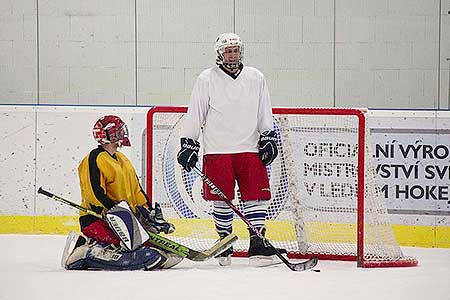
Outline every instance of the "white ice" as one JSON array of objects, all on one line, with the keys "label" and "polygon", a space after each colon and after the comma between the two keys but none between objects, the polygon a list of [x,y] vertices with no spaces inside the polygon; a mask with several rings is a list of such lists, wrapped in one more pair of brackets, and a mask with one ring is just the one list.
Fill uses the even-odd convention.
[{"label": "white ice", "polygon": [[420,299],[450,299],[450,249],[405,248],[406,254],[416,256],[420,262],[419,267],[378,269],[358,269],[355,262],[342,262],[320,261],[317,267],[322,272],[293,272],[283,265],[264,268],[250,268],[245,258],[233,258],[231,267],[219,267],[214,259],[203,263],[196,263],[186,260],[171,270],[147,272],[143,271],[110,272],[104,271],[66,271],[60,267],[60,258],[65,242],[65,237],[56,235],[0,235],[0,300],[24,299],[61,300],[115,299],[128,300],[168,300],[173,299],[194,300],[239,299],[302,300],[315,299],[347,300],[354,299],[366,300],[405,299],[411,300]]}]

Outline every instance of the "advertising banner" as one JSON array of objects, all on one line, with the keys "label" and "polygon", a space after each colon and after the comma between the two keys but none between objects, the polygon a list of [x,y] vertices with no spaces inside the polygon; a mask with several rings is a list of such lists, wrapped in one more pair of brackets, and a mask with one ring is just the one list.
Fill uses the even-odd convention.
[{"label": "advertising banner", "polygon": [[391,214],[431,216],[437,216],[437,225],[449,224],[446,220],[450,214],[450,112],[436,112],[412,111],[393,114],[393,111],[372,111],[369,124],[371,129],[372,147],[373,156],[376,162],[376,170],[383,194]]}]

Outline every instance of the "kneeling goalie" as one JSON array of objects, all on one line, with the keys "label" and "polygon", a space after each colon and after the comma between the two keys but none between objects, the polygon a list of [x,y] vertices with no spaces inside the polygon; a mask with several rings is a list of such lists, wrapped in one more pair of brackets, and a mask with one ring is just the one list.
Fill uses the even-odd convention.
[{"label": "kneeling goalie", "polygon": [[81,162],[78,169],[82,199],[82,206],[90,209],[104,216],[104,219],[99,219],[94,216],[81,212],[79,220],[82,234],[71,233],[67,240],[62,259],[63,267],[70,270],[149,270],[169,268],[179,263],[183,258],[173,255],[144,242],[148,239],[147,231],[158,233],[171,233],[175,230],[174,226],[164,219],[160,205],[155,202],[153,207],[147,196],[140,186],[134,167],[125,155],[117,150],[123,146],[131,146],[128,136],[128,130],[126,125],[118,116],[108,115],[98,119],[94,126],[93,131],[94,137],[99,144],[98,148],[91,151]]}]

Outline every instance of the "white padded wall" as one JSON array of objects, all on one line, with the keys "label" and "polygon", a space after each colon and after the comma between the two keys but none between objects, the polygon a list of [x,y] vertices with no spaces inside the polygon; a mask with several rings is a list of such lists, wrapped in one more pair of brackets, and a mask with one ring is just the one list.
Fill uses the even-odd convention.
[{"label": "white padded wall", "polygon": [[118,0],[84,0],[80,1],[62,0],[60,1],[39,1],[40,65],[40,103],[75,104],[135,104],[134,13],[134,2]]},{"label": "white padded wall", "polygon": [[440,66],[441,64],[440,81],[440,108],[446,108],[450,109],[450,0],[445,0],[442,5],[441,26],[441,44],[440,42],[441,49]]},{"label": "white padded wall", "polygon": [[236,33],[241,34],[245,44],[245,63],[261,70],[266,77],[274,106],[333,106],[333,59],[333,0],[315,1],[311,0],[303,1],[282,0],[282,1],[236,0]]},{"label": "white padded wall", "polygon": [[0,103],[36,103],[37,99],[37,59],[36,36],[36,0],[2,0],[0,3]]},{"label": "white padded wall", "polygon": [[214,40],[218,33],[225,31],[232,31],[233,9],[233,0],[216,1],[200,0],[187,1],[183,0],[170,1],[158,0],[149,1],[137,0],[138,50],[138,104],[154,104],[173,105],[188,104],[190,93],[195,79],[202,70],[215,65]]},{"label": "white padded wall", "polygon": [[112,0],[47,1],[39,0],[2,0],[0,4],[0,103],[144,105],[154,104],[177,105],[187,103],[196,76],[204,69],[214,64],[213,42],[219,32],[234,30],[242,36],[246,45],[245,63],[261,69],[266,76],[275,106],[356,106],[410,108],[449,108],[448,91],[449,80],[448,72],[450,52],[450,0],[286,0],[274,1],[252,0],[227,0],[219,1],[197,0],[138,0],[134,1]]},{"label": "white padded wall", "polygon": [[437,81],[439,36],[439,0],[400,0],[392,1],[384,0],[380,1],[362,0],[342,1],[336,1],[336,106],[400,107],[416,108],[437,107]]}]

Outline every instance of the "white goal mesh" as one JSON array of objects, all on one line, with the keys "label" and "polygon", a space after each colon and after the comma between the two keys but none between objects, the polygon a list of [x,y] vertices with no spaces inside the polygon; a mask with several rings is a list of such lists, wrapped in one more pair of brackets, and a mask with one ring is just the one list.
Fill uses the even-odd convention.
[{"label": "white goal mesh", "polygon": [[[355,109],[284,109],[274,109],[274,127],[278,137],[279,157],[267,168],[271,185],[272,198],[268,203],[268,213],[266,221],[267,237],[275,246],[287,249],[290,257],[302,257],[317,256],[323,259],[358,260],[358,265],[363,267],[402,266],[417,265],[416,259],[404,256],[396,241],[376,178],[370,151],[369,135],[365,126],[364,113]],[[149,110],[147,129],[147,191],[150,197],[162,205],[165,216],[175,223],[177,231],[169,237],[197,250],[206,250],[218,239],[212,218],[212,204],[202,199],[202,181],[194,172],[186,173],[177,163],[176,156],[180,146],[180,130],[186,108],[174,107],[156,107]],[[235,215],[232,231],[240,237],[234,248],[236,255],[245,255],[249,244],[248,232],[244,223]],[[239,202],[239,191],[236,190],[235,204],[242,212],[242,206]],[[200,156],[199,168],[202,160]]]}]

